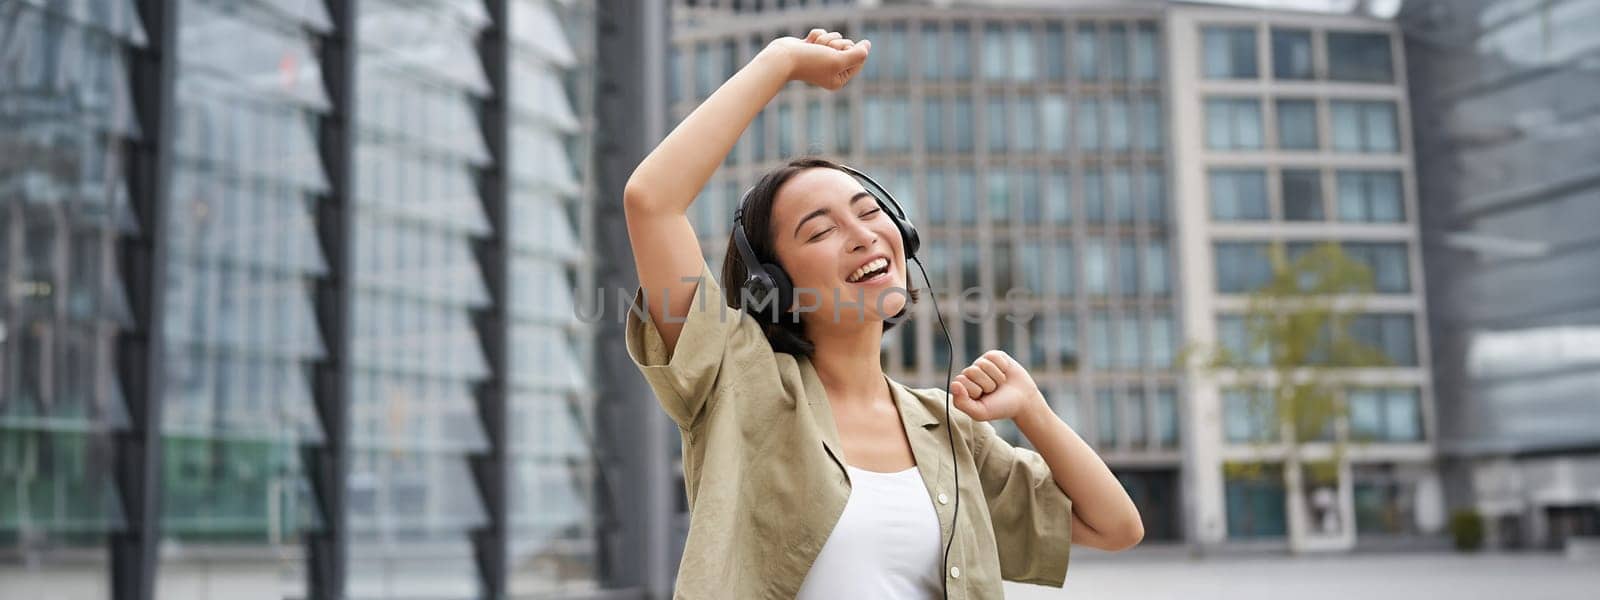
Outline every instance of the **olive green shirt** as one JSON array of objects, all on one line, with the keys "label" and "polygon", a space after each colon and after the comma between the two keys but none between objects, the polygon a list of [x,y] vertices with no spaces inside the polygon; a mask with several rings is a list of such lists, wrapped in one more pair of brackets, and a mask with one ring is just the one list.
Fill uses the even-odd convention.
[{"label": "olive green shirt", "polygon": [[[677,580],[676,598],[794,598],[844,508],[852,488],[828,399],[809,358],[775,352],[754,317],[724,304],[722,289],[705,266],[675,351],[669,352],[643,304],[642,289],[637,290],[627,316],[626,348],[665,410],[681,429],[684,478],[691,519]],[[1071,501],[1054,482],[1048,466],[1037,452],[1009,445],[988,423],[978,422],[952,407],[960,486],[960,512],[945,578],[951,599],[1003,598],[1002,579],[1061,587],[1064,581],[1071,540]],[[950,540],[956,493],[942,389],[911,389],[886,377],[921,475],[939,519],[942,540]]]}]

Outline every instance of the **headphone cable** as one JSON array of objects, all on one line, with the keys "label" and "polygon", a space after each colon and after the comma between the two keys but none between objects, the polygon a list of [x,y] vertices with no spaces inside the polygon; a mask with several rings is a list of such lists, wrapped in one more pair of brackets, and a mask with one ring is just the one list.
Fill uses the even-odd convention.
[{"label": "headphone cable", "polygon": [[945,544],[943,554],[943,565],[940,575],[944,599],[948,600],[948,584],[949,556],[958,523],[960,500],[959,467],[954,442],[954,425],[950,417],[951,405],[951,396],[949,388],[953,383],[953,367],[954,349],[948,328],[938,307],[937,292],[927,274],[920,258],[912,257],[911,260],[916,263],[928,287],[934,306],[935,314],[944,334],[949,351],[947,355],[947,375],[944,388],[945,396],[945,425],[950,444],[954,477],[954,488],[955,502],[952,515],[950,537]]}]

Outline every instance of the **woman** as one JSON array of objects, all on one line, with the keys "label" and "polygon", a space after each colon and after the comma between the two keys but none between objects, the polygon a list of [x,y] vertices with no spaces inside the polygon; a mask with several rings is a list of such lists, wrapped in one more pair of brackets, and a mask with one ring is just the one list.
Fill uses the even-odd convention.
[{"label": "woman", "polygon": [[[797,160],[764,176],[743,200],[736,223],[757,260],[786,273],[797,293],[781,302],[742,288],[751,269],[731,240],[720,287],[706,263],[686,215],[690,205],[753,117],[791,80],[836,90],[844,86],[868,59],[871,43],[816,29],[805,37],[776,39],[697,108],[640,163],[625,188],[626,217],[641,285],[628,316],[626,342],[629,353],[682,433],[685,482],[692,518],[677,581],[679,598],[1000,598],[1002,579],[1061,586],[1072,543],[1116,551],[1134,546],[1144,535],[1136,508],[1100,458],[1049,408],[1028,372],[1002,351],[990,351],[962,371],[949,386],[956,412],[946,412],[945,389],[910,389],[885,376],[878,357],[883,337],[918,295],[908,291],[907,248],[898,219],[842,166],[820,159]],[[1038,452],[1011,447],[986,421],[1010,418]]]}]

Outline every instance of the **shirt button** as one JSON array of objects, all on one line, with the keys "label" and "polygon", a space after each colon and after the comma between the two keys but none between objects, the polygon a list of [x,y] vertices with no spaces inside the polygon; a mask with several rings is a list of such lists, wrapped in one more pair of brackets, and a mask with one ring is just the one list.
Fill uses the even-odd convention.
[{"label": "shirt button", "polygon": [[949,500],[948,496],[944,493],[940,493],[937,497],[937,501],[941,504],[948,504]]},{"label": "shirt button", "polygon": [[959,579],[960,575],[960,571],[959,567],[951,566],[949,571],[951,578]]}]

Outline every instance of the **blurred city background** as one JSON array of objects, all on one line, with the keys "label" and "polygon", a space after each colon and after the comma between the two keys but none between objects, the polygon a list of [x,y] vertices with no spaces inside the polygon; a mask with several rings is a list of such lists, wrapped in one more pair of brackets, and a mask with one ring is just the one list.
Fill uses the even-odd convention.
[{"label": "blurred city background", "polygon": [[[707,260],[718,270],[739,192],[789,156],[825,154],[877,175],[923,231],[925,261],[960,363],[999,347],[1026,363],[1054,408],[1114,469],[1145,517],[1146,541],[1122,555],[1076,549],[1065,589],[1008,587],[1019,598],[1583,598],[1600,589],[1600,0],[1121,0],[0,0],[0,536],[0,598],[669,598],[687,521],[677,435],[624,353],[618,299],[636,286],[619,199],[630,170],[666,132],[773,38],[823,27],[875,43],[864,72],[838,94],[792,83],[759,116],[691,209]],[[916,386],[939,386],[949,352],[926,301],[882,350],[891,377]],[[965,287],[989,292],[986,306],[960,301]]]}]

